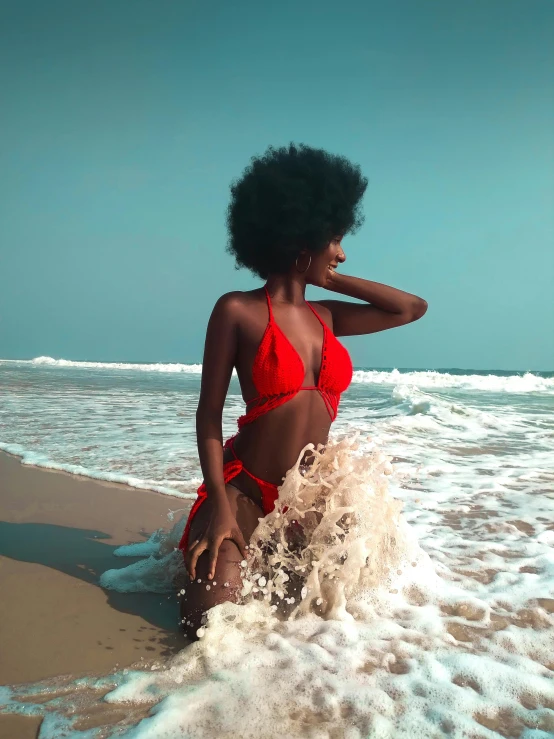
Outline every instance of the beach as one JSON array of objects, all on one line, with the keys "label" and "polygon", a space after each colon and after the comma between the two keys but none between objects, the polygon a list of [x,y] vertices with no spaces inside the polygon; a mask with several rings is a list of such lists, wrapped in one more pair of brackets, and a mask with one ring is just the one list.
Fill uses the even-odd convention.
[{"label": "beach", "polygon": [[[107,674],[113,669],[172,655],[186,644],[177,627],[176,598],[147,593],[121,594],[99,588],[98,577],[104,570],[129,564],[129,559],[117,561],[112,554],[117,546],[142,540],[158,528],[169,528],[167,513],[172,506],[168,496],[149,491],[139,491],[121,484],[109,483],[23,465],[17,457],[0,452],[0,657],[0,685],[35,682],[58,675]],[[0,715],[0,737],[7,739],[35,737],[40,719]]]},{"label": "beach", "polygon": [[554,301],[554,167],[554,0],[441,2],[219,3],[215,2],[2,2],[0,17],[2,96],[0,259],[0,739],[554,739]]},{"label": "beach", "polygon": [[[182,575],[182,559],[176,547],[201,474],[194,438],[194,416],[200,388],[200,365],[81,362],[44,358],[0,362],[0,450],[0,513],[0,738],[19,739],[40,735],[40,739],[173,738],[193,736],[197,739],[309,737],[361,739],[472,738],[549,739],[554,731],[554,471],[553,459],[554,373],[357,369],[317,471],[289,475],[279,494],[282,507],[262,520],[260,538],[245,562],[243,604],[214,607],[198,642],[188,646],[178,631],[175,579]],[[305,532],[307,545],[267,563],[259,553],[278,550],[283,520],[317,510],[325,526]],[[232,434],[244,404],[233,376],[223,415],[224,439]],[[280,600],[295,617],[274,616]],[[299,586],[288,591],[285,575]]]}]

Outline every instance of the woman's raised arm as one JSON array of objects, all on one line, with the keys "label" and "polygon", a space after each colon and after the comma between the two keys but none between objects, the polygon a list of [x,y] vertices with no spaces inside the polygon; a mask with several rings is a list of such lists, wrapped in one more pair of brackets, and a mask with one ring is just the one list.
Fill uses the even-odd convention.
[{"label": "woman's raised arm", "polygon": [[333,330],[336,336],[361,335],[377,332],[407,324],[421,318],[427,310],[427,302],[417,296],[383,284],[330,271],[323,288],[364,301],[370,305],[332,300],[317,301],[330,311],[333,319]]}]

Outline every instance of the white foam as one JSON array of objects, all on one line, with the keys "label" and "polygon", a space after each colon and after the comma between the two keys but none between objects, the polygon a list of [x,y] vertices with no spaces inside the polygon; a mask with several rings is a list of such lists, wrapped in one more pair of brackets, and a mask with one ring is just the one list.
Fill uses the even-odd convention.
[{"label": "white foam", "polygon": [[[120,557],[143,557],[145,558],[126,567],[106,571],[101,576],[99,582],[101,586],[107,589],[125,593],[130,592],[150,592],[165,593],[174,591],[176,578],[182,569],[182,554],[177,549],[182,533],[182,524],[173,527],[169,534],[161,529],[153,533],[147,541],[119,547],[114,551],[114,555]],[[179,512],[174,510],[172,514]]]},{"label": "white foam", "polygon": [[120,370],[134,370],[150,372],[175,373],[185,373],[200,374],[202,370],[202,364],[162,363],[138,363],[77,361],[62,359],[56,359],[46,356],[42,356],[29,360],[16,360],[22,364],[26,363],[39,366],[50,366],[68,368],[97,369]]},{"label": "white foam", "polygon": [[359,383],[397,385],[409,385],[421,388],[460,388],[483,391],[518,393],[541,392],[554,392],[554,377],[545,378],[529,372],[519,375],[502,376],[493,374],[485,375],[457,375],[432,370],[424,371],[400,372],[395,369],[391,371],[365,370],[355,370],[353,378],[353,382]]}]

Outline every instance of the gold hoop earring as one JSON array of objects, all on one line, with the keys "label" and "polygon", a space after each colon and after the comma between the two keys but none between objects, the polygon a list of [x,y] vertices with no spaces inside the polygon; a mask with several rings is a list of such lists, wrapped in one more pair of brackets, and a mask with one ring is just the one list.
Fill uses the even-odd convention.
[{"label": "gold hoop earring", "polygon": [[300,270],[298,267],[298,259],[300,255],[298,255],[295,261],[296,268],[299,273],[303,273],[307,272],[311,265],[311,263],[312,257],[310,253],[309,257],[309,261],[308,265],[304,270]]}]

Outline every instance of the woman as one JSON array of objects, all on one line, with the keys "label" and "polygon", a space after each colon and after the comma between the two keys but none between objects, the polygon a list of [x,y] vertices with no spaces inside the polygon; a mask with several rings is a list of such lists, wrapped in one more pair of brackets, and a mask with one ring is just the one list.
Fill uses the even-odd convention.
[{"label": "woman", "polygon": [[[300,452],[309,442],[325,444],[332,420],[336,417],[340,395],[351,382],[352,365],[346,350],[335,337],[373,333],[412,322],[422,317],[428,306],[423,299],[391,287],[335,271],[346,260],[342,239],[361,225],[360,203],[368,182],[355,164],[319,149],[292,145],[277,149],[270,147],[262,157],[254,158],[240,180],[231,186],[232,197],[228,212],[229,248],[239,266],[245,266],[266,281],[264,287],[253,291],[227,293],[216,302],[207,329],[197,421],[197,441],[204,482],[199,490],[180,544],[191,581],[181,602],[181,619],[188,637],[194,639],[205,612],[216,604],[236,598],[242,586],[240,562],[246,557],[246,545],[260,518],[273,509],[283,477],[296,462]],[[239,433],[222,445],[222,411],[233,368],[237,373],[247,411],[238,421]],[[325,300],[310,304],[304,298],[307,283],[365,302]]]}]

